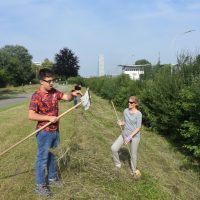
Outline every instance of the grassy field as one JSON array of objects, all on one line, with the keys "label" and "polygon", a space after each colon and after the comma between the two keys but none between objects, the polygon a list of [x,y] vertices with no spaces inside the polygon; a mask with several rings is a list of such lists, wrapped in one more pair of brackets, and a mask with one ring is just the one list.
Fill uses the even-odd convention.
[{"label": "grassy field", "polygon": [[[137,181],[133,180],[130,174],[128,149],[124,146],[120,152],[120,157],[122,161],[122,169],[116,170],[113,166],[110,149],[110,147],[115,139],[120,134],[120,130],[116,123],[115,114],[110,104],[106,101],[92,94],[92,105],[89,110],[85,111],[81,108],[72,111],[62,118],[60,123],[61,141],[60,147],[54,152],[58,158],[58,170],[61,178],[64,184],[64,188],[60,189],[53,189],[54,196],[50,199],[60,200],[77,199],[121,199],[125,200],[140,199],[150,199],[154,200],[161,199],[179,199],[183,200],[194,199],[200,199],[200,186],[199,173],[194,171],[189,161],[174,148],[162,137],[143,128],[141,141],[139,149],[138,166],[142,173],[141,179]],[[35,137],[32,137],[0,158],[0,199],[3,200],[27,200],[42,199],[34,193],[35,183],[35,169],[36,147]],[[34,131],[35,122],[27,120],[28,102],[0,111],[0,153],[10,146]],[[61,113],[71,107],[72,103],[60,102]]]},{"label": "grassy field", "polygon": [[37,89],[39,85],[37,84],[33,85],[27,85],[19,87],[7,86],[9,87],[4,88],[0,88],[0,100],[2,99],[6,99],[11,98],[17,94],[22,93],[28,93],[33,91]]}]

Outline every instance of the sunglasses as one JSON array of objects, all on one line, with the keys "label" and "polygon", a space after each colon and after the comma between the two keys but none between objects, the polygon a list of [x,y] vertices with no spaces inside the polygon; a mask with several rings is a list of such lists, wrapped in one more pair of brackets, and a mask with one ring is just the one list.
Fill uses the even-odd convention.
[{"label": "sunglasses", "polygon": [[43,81],[49,84],[52,83],[56,82],[55,81],[54,79],[52,80],[44,80],[43,78]]},{"label": "sunglasses", "polygon": [[130,101],[127,103],[132,104],[137,102],[132,102]]}]

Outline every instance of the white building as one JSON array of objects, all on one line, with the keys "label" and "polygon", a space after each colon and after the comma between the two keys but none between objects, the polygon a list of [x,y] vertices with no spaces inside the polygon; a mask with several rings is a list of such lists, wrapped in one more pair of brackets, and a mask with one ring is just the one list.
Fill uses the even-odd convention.
[{"label": "white building", "polygon": [[38,66],[41,66],[42,63],[40,62],[33,61],[33,65],[34,64]]},{"label": "white building", "polygon": [[124,65],[117,65],[121,67],[122,67],[122,73],[127,74],[129,75],[132,80],[136,80],[140,79],[140,75],[143,74],[144,74],[144,67],[146,66],[150,66],[150,64],[140,65],[133,65],[135,64],[131,65],[126,64]]},{"label": "white building", "polygon": [[98,62],[98,75],[100,76],[104,76],[105,75],[104,68],[104,55],[100,54],[102,55],[99,55]]}]

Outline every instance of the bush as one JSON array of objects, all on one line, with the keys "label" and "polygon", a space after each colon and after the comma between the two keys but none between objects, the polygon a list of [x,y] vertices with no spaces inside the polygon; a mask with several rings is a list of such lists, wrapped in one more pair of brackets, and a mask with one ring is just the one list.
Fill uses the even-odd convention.
[{"label": "bush", "polygon": [[180,126],[178,130],[180,135],[181,138],[182,136],[182,146],[188,150],[195,155],[195,156],[200,158],[200,146],[199,148],[200,140],[200,78],[194,78],[191,85],[189,86],[185,86],[180,92],[179,97],[180,97],[178,102],[177,103],[177,110],[179,110],[177,117],[179,120]]},{"label": "bush", "polygon": [[5,87],[7,84],[7,79],[5,75],[5,71],[2,69],[0,69],[0,87]]},{"label": "bush", "polygon": [[183,57],[179,60],[179,64],[172,70],[170,65],[158,65],[148,69],[150,74],[148,76],[144,76],[138,81],[131,80],[128,75],[122,75],[115,77],[110,77],[106,76],[102,77],[96,77],[85,79],[83,83],[98,95],[108,100],[112,100],[119,109],[122,110],[127,107],[128,98],[131,96],[139,96],[140,108],[143,114],[143,123],[146,125],[176,141],[178,146],[181,146],[194,156],[200,159],[200,148],[199,146],[200,140],[200,80],[199,76],[200,72],[200,56],[198,56],[193,60],[189,57]]},{"label": "bush", "polygon": [[79,84],[83,86],[85,86],[84,79],[84,78],[80,76],[75,76],[77,77],[71,77],[67,79],[67,82],[70,84]]}]

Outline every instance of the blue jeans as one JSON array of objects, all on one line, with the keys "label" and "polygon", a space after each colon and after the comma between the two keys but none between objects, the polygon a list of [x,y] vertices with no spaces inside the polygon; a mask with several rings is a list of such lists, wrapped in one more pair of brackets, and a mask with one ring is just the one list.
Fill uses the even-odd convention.
[{"label": "blue jeans", "polygon": [[73,100],[74,105],[76,105],[78,103],[78,99],[76,95],[75,97],[74,95]]},{"label": "blue jeans", "polygon": [[37,154],[36,167],[36,184],[39,184],[46,185],[45,176],[45,167],[47,170],[47,177],[48,179],[52,179],[57,178],[57,169],[55,156],[50,152],[49,153],[49,148],[56,148],[59,144],[60,139],[59,138],[59,132],[52,132],[40,131],[36,136],[38,148]]}]

